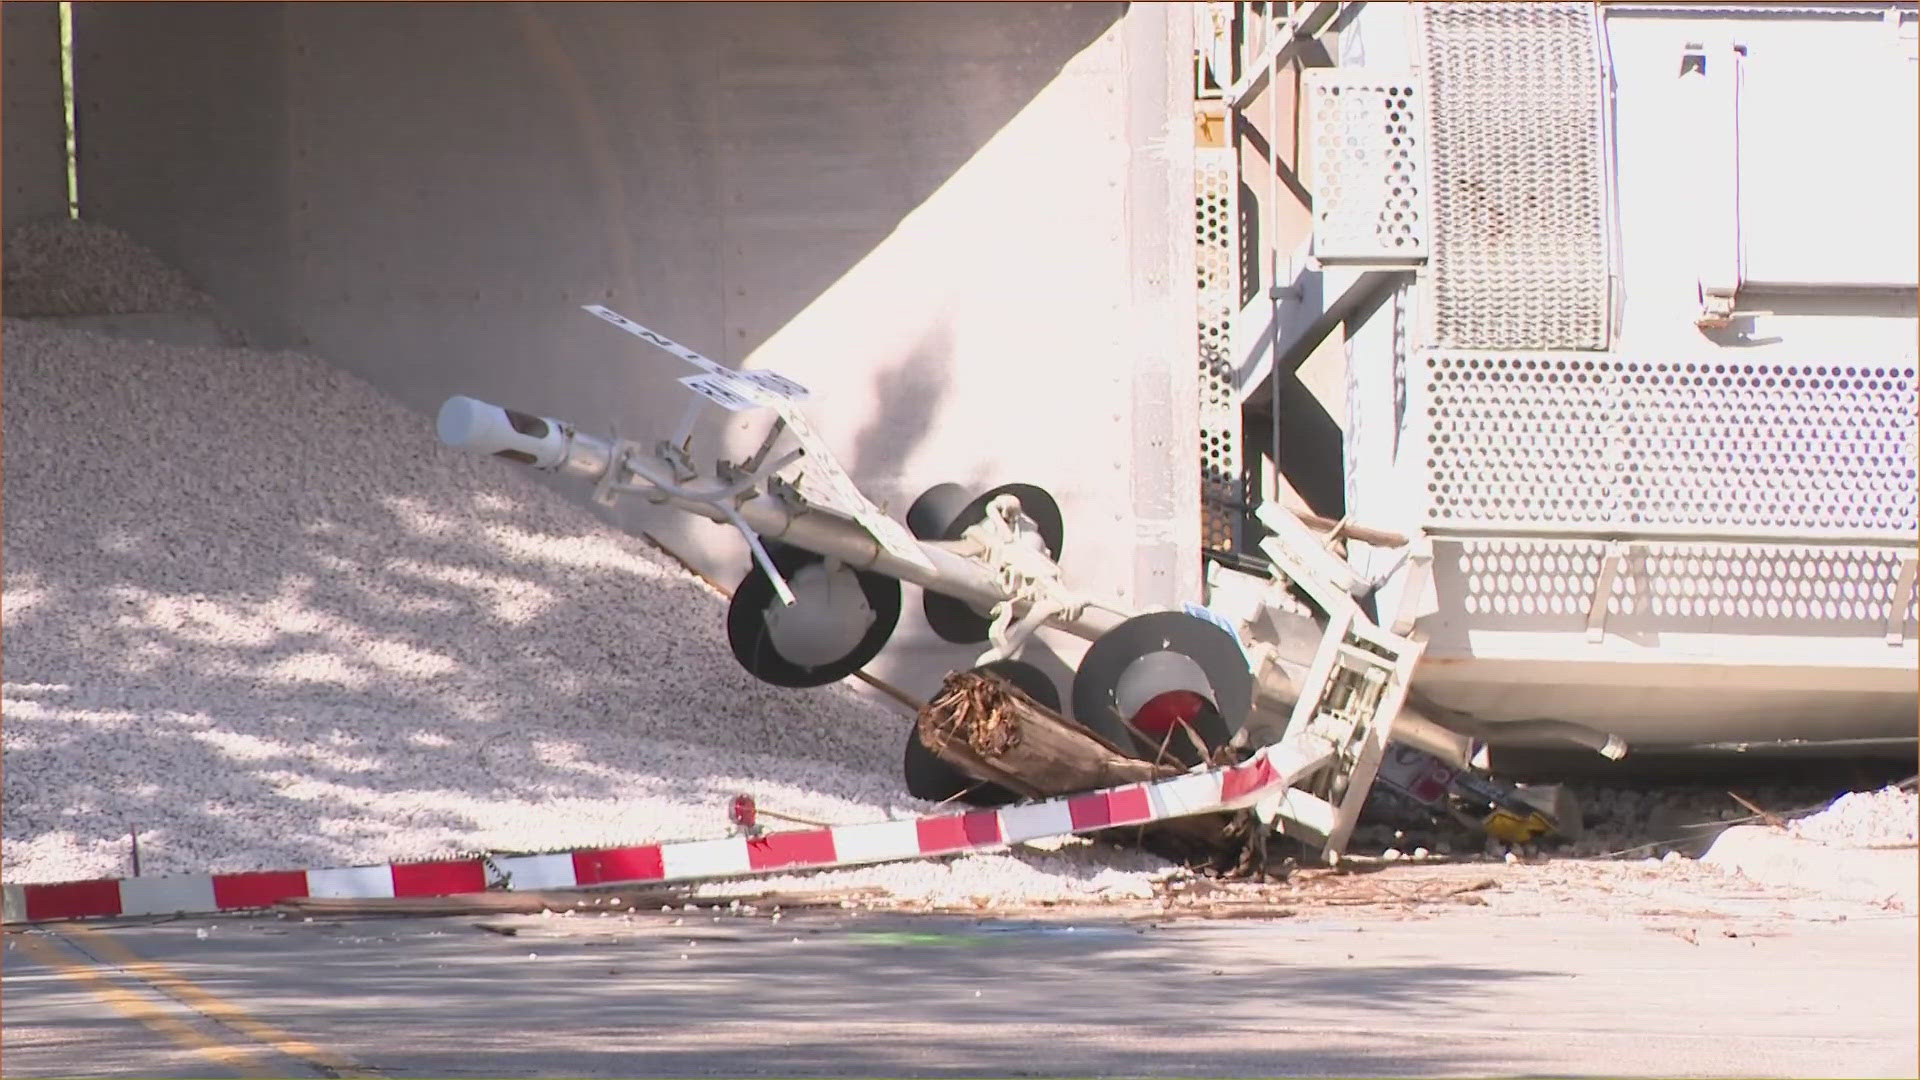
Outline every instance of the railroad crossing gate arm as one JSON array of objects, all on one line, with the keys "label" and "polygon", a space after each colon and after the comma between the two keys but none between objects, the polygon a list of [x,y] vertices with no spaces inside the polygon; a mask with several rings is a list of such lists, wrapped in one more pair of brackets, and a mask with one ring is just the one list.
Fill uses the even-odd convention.
[{"label": "railroad crossing gate arm", "polygon": [[735,831],[732,835],[618,847],[562,848],[537,852],[481,852],[444,860],[338,868],[289,869],[265,873],[199,874],[0,886],[5,922],[201,913],[262,908],[290,899],[314,896],[374,899],[443,896],[487,890],[525,891],[695,882],[848,867],[997,850],[1023,842],[1246,808],[1321,766],[1333,750],[1308,738],[1262,749],[1246,761],[1224,767],[1005,807],[774,832]]}]

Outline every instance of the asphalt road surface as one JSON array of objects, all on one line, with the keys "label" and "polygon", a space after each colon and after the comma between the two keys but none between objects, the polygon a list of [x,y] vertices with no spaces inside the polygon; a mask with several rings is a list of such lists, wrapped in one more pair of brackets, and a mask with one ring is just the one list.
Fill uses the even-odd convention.
[{"label": "asphalt road surface", "polygon": [[182,920],[161,924],[17,929],[7,934],[0,998],[0,1071],[7,1076],[745,1076],[1148,1075],[1917,1076],[1916,920],[1885,910],[1718,899],[1707,908],[1644,911],[1546,903],[1524,911],[1454,906],[1394,913],[1318,909],[1271,921],[1003,920],[840,912],[783,917],[637,916]]}]

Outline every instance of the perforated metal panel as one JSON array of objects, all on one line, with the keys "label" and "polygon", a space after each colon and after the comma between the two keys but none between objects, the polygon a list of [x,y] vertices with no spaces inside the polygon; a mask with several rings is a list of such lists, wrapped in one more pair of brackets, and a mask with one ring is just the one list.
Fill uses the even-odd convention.
[{"label": "perforated metal panel", "polygon": [[1418,4],[1427,89],[1428,147],[1433,215],[1430,258],[1431,344],[1442,347],[1504,349],[1605,349],[1609,342],[1611,301],[1606,109],[1594,5],[1586,3],[1450,2]]},{"label": "perforated metal panel", "polygon": [[1312,153],[1314,212],[1313,254],[1322,261],[1409,264],[1424,260],[1428,254],[1426,140],[1422,110],[1422,92],[1411,73],[1388,77],[1376,72],[1310,67],[1304,73]]},{"label": "perforated metal panel", "polygon": [[[1674,631],[1714,619],[1722,629],[1738,619],[1780,624],[1780,632],[1792,632],[1785,622],[1821,623],[1830,631],[1850,626],[1858,633],[1878,636],[1884,631],[1901,570],[1902,552],[1885,548],[1837,548],[1787,543],[1649,543],[1630,557],[1616,579],[1607,606],[1609,616],[1648,616]],[[1455,559],[1461,611],[1477,619],[1572,631],[1583,629],[1608,546],[1597,540],[1507,539],[1461,541]],[[1904,623],[1911,628],[1916,619],[1916,602],[1910,594],[1903,605]]]},{"label": "perforated metal panel", "polygon": [[1234,387],[1230,328],[1237,307],[1238,243],[1237,176],[1233,151],[1205,149],[1196,152],[1196,262],[1198,270],[1198,358],[1200,385],[1200,459],[1202,476],[1203,550],[1232,551],[1235,545],[1243,501],[1239,409]]},{"label": "perforated metal panel", "polygon": [[1436,526],[1809,538],[1838,536],[1911,540],[1916,528],[1916,444],[1920,399],[1913,362],[1892,364],[1650,359],[1587,353],[1491,353],[1427,350],[1414,363],[1414,411],[1424,429],[1429,524]]}]

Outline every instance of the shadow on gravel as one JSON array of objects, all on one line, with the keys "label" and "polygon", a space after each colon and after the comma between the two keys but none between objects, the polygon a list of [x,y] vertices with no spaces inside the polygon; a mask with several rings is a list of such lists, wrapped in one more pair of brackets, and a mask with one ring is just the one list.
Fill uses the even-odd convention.
[{"label": "shadow on gravel", "polygon": [[[8,845],[47,840],[123,852],[129,831],[141,829],[147,873],[306,865],[451,852],[476,823],[474,808],[510,801],[661,799],[714,808],[710,820],[677,823],[680,836],[724,830],[726,798],[759,780],[765,806],[793,797],[794,762],[816,764],[821,793],[867,799],[894,779],[904,716],[837,688],[788,692],[759,682],[737,667],[724,642],[724,602],[633,538],[616,534],[505,465],[441,448],[429,425],[349,377],[302,358],[177,350],[64,334],[9,320],[5,409],[5,826]],[[194,399],[218,404],[204,423],[182,411]],[[85,393],[62,382],[107,377]],[[66,354],[79,339],[93,358]]]}]

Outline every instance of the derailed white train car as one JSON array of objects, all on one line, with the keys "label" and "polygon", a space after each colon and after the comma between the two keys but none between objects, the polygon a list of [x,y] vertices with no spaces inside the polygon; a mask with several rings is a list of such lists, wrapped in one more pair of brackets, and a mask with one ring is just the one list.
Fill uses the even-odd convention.
[{"label": "derailed white train car", "polygon": [[[1408,547],[1349,542],[1350,560],[1386,622],[1403,612],[1428,638],[1414,699],[1498,745],[1550,745],[1567,722],[1619,734],[1639,749],[1873,748],[1910,753],[1916,730],[1916,100],[1920,98],[1913,4],[1433,3],[1293,6],[1291,23],[1255,5],[1211,5],[1207,90],[1224,136],[1198,153],[1202,194],[1240,227],[1223,231],[1201,338],[1219,343],[1219,384],[1245,411],[1219,408],[1205,418],[1231,438],[1260,438],[1265,477],[1223,471],[1209,493],[1228,509],[1238,483],[1290,488],[1322,513],[1409,538]],[[1317,41],[1298,32],[1305,15],[1326,19]]]}]

